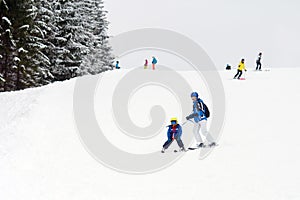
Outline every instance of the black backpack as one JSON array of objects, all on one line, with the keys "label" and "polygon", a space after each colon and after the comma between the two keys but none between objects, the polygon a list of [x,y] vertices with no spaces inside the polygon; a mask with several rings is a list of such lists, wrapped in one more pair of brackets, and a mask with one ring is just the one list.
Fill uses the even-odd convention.
[{"label": "black backpack", "polygon": [[198,102],[200,105],[202,102],[203,107],[203,111],[207,119],[208,118],[210,117],[210,112],[207,106],[203,101],[199,99]]}]

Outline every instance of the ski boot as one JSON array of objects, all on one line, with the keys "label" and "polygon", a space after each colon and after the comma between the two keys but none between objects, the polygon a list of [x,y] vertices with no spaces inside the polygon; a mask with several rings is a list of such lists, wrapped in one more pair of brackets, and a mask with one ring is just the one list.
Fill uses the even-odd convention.
[{"label": "ski boot", "polygon": [[183,147],[181,147],[179,151],[182,152],[186,152],[186,149]]},{"label": "ski boot", "polygon": [[199,143],[198,145],[197,143],[197,148],[204,148],[205,146],[205,144],[203,143]]},{"label": "ski boot", "polygon": [[214,142],[211,143],[207,146],[211,147],[215,147],[217,144]]}]

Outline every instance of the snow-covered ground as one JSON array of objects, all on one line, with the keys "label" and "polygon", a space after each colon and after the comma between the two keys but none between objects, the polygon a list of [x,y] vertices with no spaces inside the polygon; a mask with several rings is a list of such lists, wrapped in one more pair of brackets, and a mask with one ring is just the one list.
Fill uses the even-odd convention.
[{"label": "snow-covered ground", "polygon": [[[163,170],[155,173],[144,175],[130,175],[116,172],[101,165],[86,151],[82,144],[74,124],[73,111],[73,92],[76,79],[60,83],[56,83],[40,88],[0,94],[0,199],[11,200],[30,200],[34,199],[53,200],[110,200],[120,199],[124,200],[143,199],[182,199],[197,200],[201,199],[256,200],[277,200],[300,199],[300,141],[298,115],[300,111],[300,78],[300,68],[258,72],[248,71],[246,81],[231,80],[236,71],[221,71],[226,97],[226,120],[219,146],[204,160],[198,160],[198,151],[187,152],[178,162]],[[111,119],[111,96],[113,88],[123,76],[126,70],[105,72],[103,81],[110,81],[109,84],[102,84],[102,96],[95,94],[96,102],[100,102],[95,107],[97,118],[102,124],[104,130],[111,131],[112,135],[106,135],[110,141],[126,151],[145,153],[159,150],[166,138],[165,131],[152,139],[150,144],[145,141],[136,141],[136,147],[133,139],[126,139],[126,136],[114,136],[118,131],[116,126]],[[168,119],[176,114],[186,116],[176,108],[176,101],[172,101],[172,95],[157,88],[153,90],[144,88],[154,98],[144,99],[145,113],[153,104],[160,104],[165,108]],[[148,125],[147,119],[137,107],[129,105],[130,115],[135,123],[140,126]],[[205,88],[199,85],[194,90],[200,91],[209,104],[211,104]],[[137,93],[131,103],[139,107],[138,99],[143,97],[143,93]],[[194,72],[190,71],[181,74],[190,81],[194,79]],[[104,105],[105,109],[97,110],[99,105]],[[187,100],[189,96],[190,91],[187,91]],[[159,73],[159,71],[148,73]]]}]

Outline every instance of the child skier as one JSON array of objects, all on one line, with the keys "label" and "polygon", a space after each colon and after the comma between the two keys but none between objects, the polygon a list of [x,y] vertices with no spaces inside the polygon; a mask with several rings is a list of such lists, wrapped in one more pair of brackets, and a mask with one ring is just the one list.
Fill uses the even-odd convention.
[{"label": "child skier", "polygon": [[226,70],[231,70],[231,66],[228,64],[227,63]]},{"label": "child skier", "polygon": [[197,92],[193,92],[191,95],[191,98],[193,102],[193,113],[185,118],[188,120],[189,120],[193,118],[194,120],[194,128],[193,130],[194,136],[197,142],[197,148],[205,147],[204,141],[199,133],[200,130],[200,128],[203,135],[206,139],[208,143],[208,146],[211,147],[215,146],[216,144],[213,140],[213,138],[212,138],[207,130],[207,117],[209,117],[208,111],[209,110],[205,111],[205,107],[204,102],[200,99],[198,94]]},{"label": "child skier", "polygon": [[180,151],[186,151],[184,147],[184,145],[181,139],[182,132],[182,128],[178,123],[177,118],[171,118],[170,123],[171,121],[171,125],[168,126],[168,133],[167,131],[168,140],[164,143],[163,148],[161,152],[164,153],[165,153],[165,150],[171,145],[175,138],[175,140],[176,140],[179,147],[180,147]]},{"label": "child skier", "polygon": [[147,59],[145,60],[144,69],[146,69],[148,68],[148,60]]},{"label": "child skier", "polygon": [[247,71],[245,67],[245,59],[242,59],[238,67],[237,73],[234,77],[234,79],[240,79],[241,75],[242,77],[243,70]]},{"label": "child skier", "polygon": [[152,60],[152,69],[155,70],[155,65],[157,64],[157,60],[153,55]]},{"label": "child skier", "polygon": [[116,67],[115,65],[116,69],[120,69],[119,62],[120,61],[116,61]]},{"label": "child skier", "polygon": [[262,53],[260,52],[256,61],[257,67],[256,65],[256,70],[262,71],[261,70],[262,63],[261,65],[261,63]]}]

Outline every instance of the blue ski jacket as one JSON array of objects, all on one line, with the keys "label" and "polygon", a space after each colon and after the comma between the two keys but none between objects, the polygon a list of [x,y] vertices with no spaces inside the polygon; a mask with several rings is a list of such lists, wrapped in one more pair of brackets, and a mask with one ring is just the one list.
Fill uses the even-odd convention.
[{"label": "blue ski jacket", "polygon": [[154,58],[153,57],[152,64],[157,64],[157,60],[158,59]]},{"label": "blue ski jacket", "polygon": [[197,114],[198,115],[194,117],[194,121],[197,123],[203,120],[207,120],[207,117],[205,116],[203,102],[199,97],[199,99],[193,102],[193,114]]},{"label": "blue ski jacket", "polygon": [[168,140],[179,139],[181,138],[182,134],[182,129],[181,125],[177,124],[175,126],[171,125],[168,126],[168,130],[167,134],[168,136]]}]

